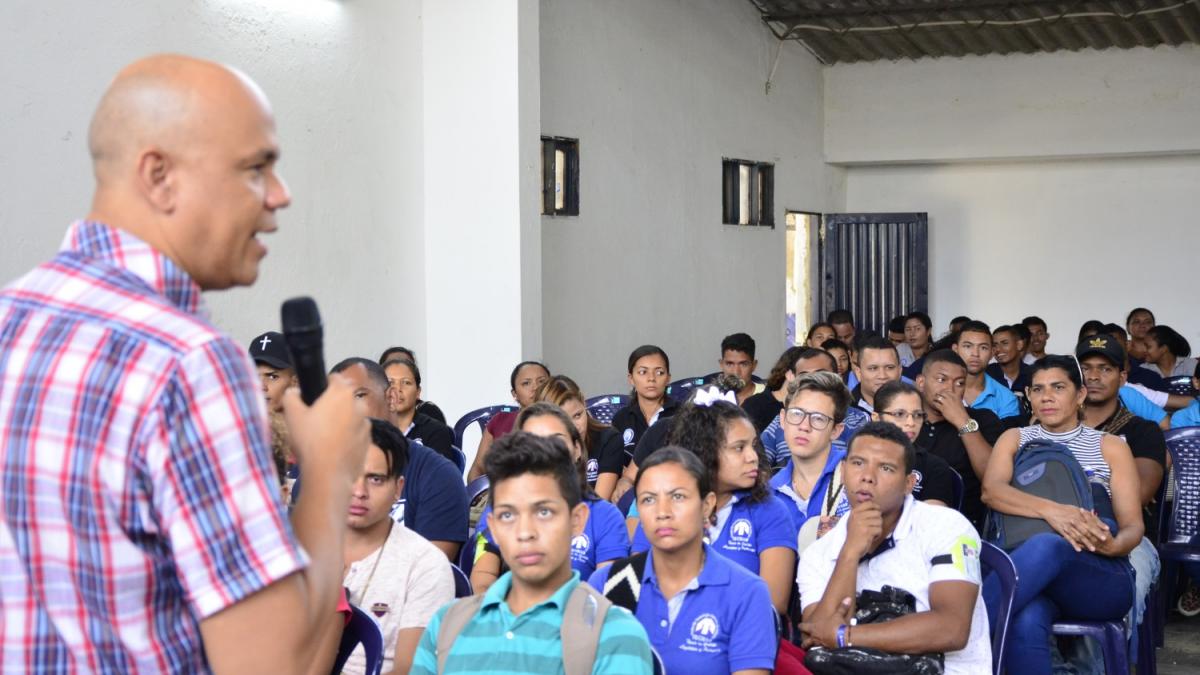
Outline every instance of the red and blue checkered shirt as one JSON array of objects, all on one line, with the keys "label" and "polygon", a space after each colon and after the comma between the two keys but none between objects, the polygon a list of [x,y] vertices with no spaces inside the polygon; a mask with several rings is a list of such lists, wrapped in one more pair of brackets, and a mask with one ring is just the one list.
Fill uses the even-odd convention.
[{"label": "red and blue checkered shirt", "polygon": [[97,222],[72,223],[59,255],[0,291],[0,623],[4,672],[207,672],[199,622],[308,564],[285,515],[270,454],[265,407],[248,353],[208,322],[198,286],[172,261],[128,233]]}]

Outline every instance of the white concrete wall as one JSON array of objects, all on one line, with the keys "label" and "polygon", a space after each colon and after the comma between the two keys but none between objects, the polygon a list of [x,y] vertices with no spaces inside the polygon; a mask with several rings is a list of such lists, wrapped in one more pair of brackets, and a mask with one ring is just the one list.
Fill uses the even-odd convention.
[{"label": "white concrete wall", "polygon": [[[644,343],[658,343],[672,356],[672,375],[678,378],[716,371],[721,337],[744,330],[758,340],[759,374],[765,374],[783,348],[785,263],[784,209],[829,211],[841,205],[837,171],[822,163],[822,82],[819,64],[797,44],[785,44],[769,96],[763,89],[778,47],[750,3],[721,0],[624,0],[602,3],[585,0],[541,0],[541,93],[542,133],[580,139],[580,216],[542,219],[543,313],[545,356],[554,371],[574,375],[588,394],[627,391],[625,364],[630,350]],[[775,162],[775,229],[726,227],[721,224],[721,157]]]},{"label": "white concrete wall", "polygon": [[326,361],[354,354],[374,356],[388,343],[403,343],[425,354],[425,333],[405,317],[423,315],[425,288],[421,251],[421,76],[419,3],[414,0],[223,0],[83,3],[64,0],[11,0],[0,5],[0,133],[0,227],[6,242],[0,249],[0,277],[5,283],[54,253],[69,221],[87,214],[93,185],[85,141],[89,117],[104,87],[121,66],[148,53],[174,51],[230,63],[243,69],[263,87],[275,108],[283,154],[280,169],[294,196],[292,207],[280,214],[281,230],[266,241],[270,251],[255,287],[208,295],[215,321],[246,343],[259,331],[278,327],[280,301],[304,293],[317,298],[326,325]]},{"label": "white concrete wall", "polygon": [[1200,319],[1196,299],[1196,255],[1200,245],[1197,215],[1200,211],[1200,156],[1189,156],[916,166],[855,167],[848,172],[847,203],[849,211],[928,211],[930,215],[930,313],[940,333],[952,317],[963,313],[998,326],[1036,313],[1049,323],[1051,352],[1067,352],[1073,348],[1079,325],[1090,318],[1124,325],[1126,313],[1135,306],[1151,307],[1160,322],[1178,329],[1200,352]]},{"label": "white concrete wall", "polygon": [[828,161],[842,163],[945,161],[1029,157],[1061,157],[1193,152],[1200,150],[1200,44],[1148,49],[1065,52],[1045,54],[932,59],[840,65],[825,69],[825,149]]}]

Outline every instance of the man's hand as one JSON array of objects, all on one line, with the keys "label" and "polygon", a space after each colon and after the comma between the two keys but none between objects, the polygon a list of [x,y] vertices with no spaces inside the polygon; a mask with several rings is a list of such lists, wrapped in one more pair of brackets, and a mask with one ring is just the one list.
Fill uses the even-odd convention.
[{"label": "man's hand", "polygon": [[802,648],[807,649],[818,646],[829,648],[837,648],[837,631],[840,626],[849,624],[852,611],[852,599],[846,596],[830,615],[822,616],[813,616],[810,621],[800,623],[799,627],[803,638]]},{"label": "man's hand", "polygon": [[333,475],[353,482],[361,473],[370,437],[370,426],[365,417],[365,405],[354,397],[354,389],[350,382],[339,374],[329,376],[327,389],[311,407],[304,405],[298,388],[289,388],[283,399],[284,413],[290,433],[292,448],[301,466],[303,473],[307,468],[311,475]]},{"label": "man's hand", "polygon": [[943,392],[934,396],[931,405],[936,408],[945,420],[955,427],[960,429],[967,424],[970,418],[965,406],[962,400],[949,393]]},{"label": "man's hand", "polygon": [[847,533],[846,541],[842,550],[843,555],[851,556],[853,562],[857,564],[858,560],[875,548],[882,537],[882,513],[880,508],[874,501],[866,501],[854,505],[851,512],[848,516]]}]

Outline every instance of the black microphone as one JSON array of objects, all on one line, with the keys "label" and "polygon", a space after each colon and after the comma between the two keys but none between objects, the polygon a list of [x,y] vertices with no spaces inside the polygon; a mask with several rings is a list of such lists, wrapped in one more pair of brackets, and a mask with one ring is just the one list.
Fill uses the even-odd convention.
[{"label": "black microphone", "polygon": [[308,405],[312,405],[328,386],[323,355],[323,328],[316,302],[311,297],[299,297],[286,300],[281,308],[282,333],[291,356],[295,373],[300,386],[302,400]]}]

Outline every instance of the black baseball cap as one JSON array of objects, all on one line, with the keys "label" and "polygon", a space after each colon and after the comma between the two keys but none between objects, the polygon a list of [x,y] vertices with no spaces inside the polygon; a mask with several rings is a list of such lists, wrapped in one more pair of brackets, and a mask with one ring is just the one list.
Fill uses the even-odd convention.
[{"label": "black baseball cap", "polygon": [[1077,346],[1075,352],[1077,360],[1081,360],[1095,353],[1104,357],[1120,369],[1124,369],[1126,360],[1126,354],[1124,349],[1121,345],[1113,336],[1106,333],[1100,333],[1083,339]]},{"label": "black baseball cap", "polygon": [[291,358],[282,334],[274,331],[269,331],[260,335],[252,340],[249,346],[249,353],[255,363],[263,363],[276,368],[292,368]]}]

